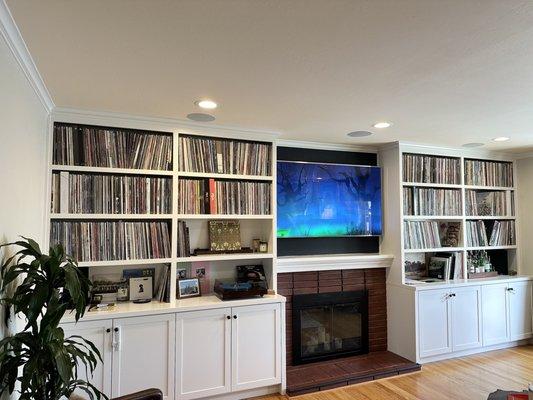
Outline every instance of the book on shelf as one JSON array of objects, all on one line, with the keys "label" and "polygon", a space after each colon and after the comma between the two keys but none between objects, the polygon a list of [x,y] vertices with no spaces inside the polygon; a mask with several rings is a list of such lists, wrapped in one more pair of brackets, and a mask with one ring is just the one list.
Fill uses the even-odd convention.
[{"label": "book on shelf", "polygon": [[[515,245],[515,222],[511,220],[507,221],[493,221],[492,226],[488,225],[488,221],[480,220],[476,221],[467,221],[466,227],[467,241],[467,247],[505,246]],[[488,235],[489,229],[491,233]]]},{"label": "book on shelf", "polygon": [[[469,216],[505,216],[507,213],[507,205],[508,193],[503,191],[466,190],[466,214]],[[514,198],[514,193],[509,193],[511,200]],[[514,213],[513,206],[511,206],[511,213]]]},{"label": "book on shelf", "polygon": [[451,189],[420,188],[414,187],[403,187],[403,193],[404,215],[439,216],[455,216],[462,215],[461,190]]},{"label": "book on shelf", "polygon": [[60,165],[101,167],[136,169],[172,170],[173,139],[172,134],[136,130],[69,124],[55,123],[53,135],[53,163]]},{"label": "book on shelf", "polygon": [[191,257],[190,246],[190,238],[189,229],[187,226],[185,221],[178,221],[178,257]]},{"label": "book on shelf", "polygon": [[404,153],[403,156],[403,182],[446,184],[460,184],[460,162],[459,158]]},{"label": "book on shelf", "polygon": [[124,221],[102,222],[89,222],[51,221],[50,244],[63,244],[65,252],[78,261],[101,261],[169,258],[171,254],[169,226],[168,222],[130,222]]},{"label": "book on shelf", "polygon": [[513,187],[513,164],[509,162],[491,161],[483,160],[465,159],[464,167],[465,179],[465,185],[483,186],[506,187]]},{"label": "book on shelf", "polygon": [[214,214],[267,215],[271,213],[270,202],[271,183],[266,182],[233,181],[218,180],[212,179],[180,179],[178,186],[178,212],[181,214]]},{"label": "book on shelf", "polygon": [[172,178],[166,177],[133,176],[127,175],[101,174],[87,174],[62,171],[62,172],[52,174],[52,194],[51,211],[55,213],[118,214],[171,214]]},{"label": "book on shelf", "polygon": [[171,275],[170,266],[165,266],[160,273],[156,284],[156,288],[154,294],[154,299],[161,302],[170,302],[171,299],[170,294],[170,283]]},{"label": "book on shelf", "polygon": [[179,170],[186,172],[217,173],[226,174],[252,175],[267,176],[271,175],[271,154],[272,148],[271,144],[258,142],[253,142],[207,137],[179,135]]},{"label": "book on shelf", "polygon": [[451,280],[460,279],[462,275],[463,254],[460,252],[440,252],[429,258],[428,275],[429,277],[443,280]]}]

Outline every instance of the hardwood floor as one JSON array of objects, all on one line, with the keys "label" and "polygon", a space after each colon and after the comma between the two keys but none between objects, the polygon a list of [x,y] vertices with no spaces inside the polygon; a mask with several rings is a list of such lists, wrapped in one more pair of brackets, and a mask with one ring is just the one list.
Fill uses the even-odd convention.
[{"label": "hardwood floor", "polygon": [[[496,351],[423,365],[422,371],[376,381],[293,397],[298,400],[386,400],[390,399],[425,400],[485,400],[489,394],[497,389],[520,391],[526,389],[528,383],[533,381],[533,346],[524,346]],[[262,396],[260,400],[286,400],[287,396]]]}]

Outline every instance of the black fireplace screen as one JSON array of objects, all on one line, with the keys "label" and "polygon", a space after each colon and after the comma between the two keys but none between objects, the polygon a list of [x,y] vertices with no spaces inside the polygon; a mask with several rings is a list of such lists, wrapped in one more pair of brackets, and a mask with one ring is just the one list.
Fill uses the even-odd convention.
[{"label": "black fireplace screen", "polygon": [[366,291],[347,292],[295,295],[293,299],[293,364],[299,364],[351,355],[368,353],[368,308]]}]

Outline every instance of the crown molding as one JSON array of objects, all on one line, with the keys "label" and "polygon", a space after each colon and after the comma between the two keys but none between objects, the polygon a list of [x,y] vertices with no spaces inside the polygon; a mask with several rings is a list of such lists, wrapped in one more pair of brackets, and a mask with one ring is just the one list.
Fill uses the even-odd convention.
[{"label": "crown molding", "polygon": [[278,139],[276,142],[277,146],[302,148],[322,150],[347,151],[358,152],[377,153],[379,149],[375,146],[371,145],[355,145],[351,144],[329,143],[310,141],[289,140],[283,139]]},{"label": "crown molding", "polygon": [[256,129],[250,129],[239,127],[213,124],[209,122],[205,123],[195,122],[178,118],[156,117],[144,116],[124,113],[101,111],[88,110],[63,107],[55,107],[52,111],[52,117],[53,121],[62,122],[83,123],[88,124],[110,126],[120,126],[126,128],[154,130],[167,130],[178,131],[181,133],[186,133],[230,137],[240,139],[274,141],[280,134],[279,132]]},{"label": "crown molding", "polygon": [[34,62],[8,7],[5,0],[0,0],[0,32],[27,79],[46,111],[50,113],[54,107],[54,103]]}]

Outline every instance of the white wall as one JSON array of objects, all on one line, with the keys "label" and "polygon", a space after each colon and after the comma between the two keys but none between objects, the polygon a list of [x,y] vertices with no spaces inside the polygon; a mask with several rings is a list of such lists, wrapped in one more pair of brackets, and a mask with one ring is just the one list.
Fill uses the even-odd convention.
[{"label": "white wall", "polygon": [[532,249],[533,231],[533,157],[522,159],[517,161],[518,191],[518,211],[519,235],[521,242],[521,261],[522,265],[521,272],[528,275],[533,275],[533,253]]},{"label": "white wall", "polygon": [[[47,143],[48,114],[7,45],[2,35],[0,35],[0,244],[17,239],[18,235],[28,236],[36,239],[39,243],[43,241]],[[0,339],[5,333],[2,311],[0,309]],[[9,250],[3,254],[0,249],[0,263]]]}]

